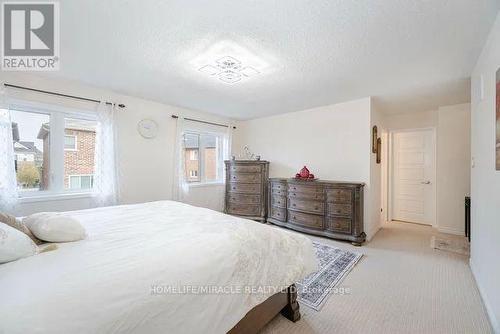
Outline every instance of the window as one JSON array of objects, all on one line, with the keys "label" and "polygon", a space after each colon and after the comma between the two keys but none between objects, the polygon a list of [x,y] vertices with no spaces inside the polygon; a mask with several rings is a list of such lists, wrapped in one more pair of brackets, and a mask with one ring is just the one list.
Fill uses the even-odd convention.
[{"label": "window", "polygon": [[13,136],[14,158],[18,190],[23,191],[27,191],[31,192],[48,189],[50,185],[50,170],[49,161],[50,143],[40,139],[40,133],[47,128],[50,123],[51,118],[49,114],[28,112],[11,110],[10,114],[11,116]]},{"label": "window", "polygon": [[91,189],[93,186],[93,175],[70,175],[69,178],[69,188],[74,190],[77,189]]},{"label": "window", "polygon": [[76,150],[77,148],[77,137],[72,135],[65,135],[64,140],[64,149],[67,150]]},{"label": "window", "polygon": [[222,182],[223,178],[223,135],[218,134],[191,131],[184,134],[185,166],[185,176],[188,183],[199,183]]},{"label": "window", "polygon": [[[64,160],[64,188],[73,190],[78,189],[88,189],[92,188],[93,183],[95,148],[95,138],[97,125],[96,121],[78,119],[76,118],[64,118],[65,145]],[[84,181],[71,181],[71,176],[80,178],[84,177]],[[73,148],[68,149],[68,138],[72,138]]]},{"label": "window", "polygon": [[55,194],[67,191],[89,191],[93,186],[95,143],[95,135],[97,123],[93,114],[45,110],[37,110],[33,108],[12,107],[10,111],[12,124],[15,165],[17,175],[18,189],[21,197],[31,196],[43,192],[47,194]]}]

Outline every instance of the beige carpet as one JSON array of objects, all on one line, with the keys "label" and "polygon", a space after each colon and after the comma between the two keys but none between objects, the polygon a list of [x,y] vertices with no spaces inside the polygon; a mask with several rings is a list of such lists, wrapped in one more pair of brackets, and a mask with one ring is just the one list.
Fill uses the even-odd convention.
[{"label": "beige carpet", "polygon": [[478,290],[468,264],[468,257],[463,255],[429,248],[429,241],[432,235],[441,235],[431,227],[404,223],[391,223],[385,225],[369,243],[362,247],[354,247],[347,243],[318,238],[313,239],[342,248],[352,249],[365,255],[338,287],[350,287],[350,295],[331,295],[319,313],[306,307],[301,307],[302,319],[295,324],[280,316],[277,317],[263,329],[262,333],[399,333],[492,333]]}]

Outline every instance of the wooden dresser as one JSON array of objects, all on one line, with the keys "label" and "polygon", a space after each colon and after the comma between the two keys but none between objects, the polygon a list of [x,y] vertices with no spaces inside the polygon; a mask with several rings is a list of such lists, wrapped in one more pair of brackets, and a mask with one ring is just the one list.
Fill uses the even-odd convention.
[{"label": "wooden dresser", "polygon": [[312,234],[351,241],[353,245],[359,246],[367,239],[363,229],[363,183],[352,183],[329,181],[304,181],[292,179],[272,178],[269,182],[268,217],[267,221],[273,224]]},{"label": "wooden dresser", "polygon": [[267,201],[268,171],[269,161],[241,160],[229,160],[225,161],[226,181],[225,204],[225,213],[249,219],[265,222],[267,210]]}]

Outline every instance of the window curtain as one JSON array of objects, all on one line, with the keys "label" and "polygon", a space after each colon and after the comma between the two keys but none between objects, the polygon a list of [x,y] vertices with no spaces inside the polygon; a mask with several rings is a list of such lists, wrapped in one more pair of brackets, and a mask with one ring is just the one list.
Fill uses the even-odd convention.
[{"label": "window curtain", "polygon": [[114,205],[118,203],[119,196],[117,164],[118,158],[115,123],[115,119],[117,111],[116,105],[108,105],[101,101],[98,107],[97,117],[98,123],[96,131],[94,184],[93,187],[95,204],[98,206],[107,206]]},{"label": "window curtain", "polygon": [[[229,125],[224,135],[224,141],[223,139],[224,144],[223,149],[223,160],[229,160],[231,159],[232,147],[233,129],[233,125]],[[226,183],[225,172],[223,177],[224,183]],[[224,168],[223,171],[224,173]]]},{"label": "window curtain", "polygon": [[174,157],[174,171],[173,176],[174,178],[173,183],[172,196],[174,200],[183,202],[185,200],[189,192],[189,186],[185,174],[184,170],[185,162],[185,157],[184,153],[185,145],[184,135],[186,131],[185,124],[187,123],[183,117],[177,117],[176,134],[176,139]]},{"label": "window curtain", "polygon": [[3,87],[0,93],[0,210],[5,211],[12,212],[17,204],[18,200],[17,182],[16,177],[12,128],[9,109],[6,101],[5,90]]}]

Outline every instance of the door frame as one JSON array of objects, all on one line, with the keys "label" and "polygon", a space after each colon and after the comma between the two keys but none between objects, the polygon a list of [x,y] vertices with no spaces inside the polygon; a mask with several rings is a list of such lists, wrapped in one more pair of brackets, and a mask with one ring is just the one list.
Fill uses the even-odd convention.
[{"label": "door frame", "polygon": [[[400,129],[392,129],[388,130],[389,136],[388,173],[387,182],[387,199],[388,197],[387,206],[387,214],[389,222],[393,220],[393,187],[394,183],[393,179],[394,175],[394,134],[408,132],[428,131],[430,130],[432,134],[432,144],[434,152],[434,161],[432,173],[433,178],[432,189],[434,196],[434,213],[432,217],[432,221],[430,226],[437,227],[437,188],[437,144],[436,127],[424,127],[422,128]],[[428,226],[427,224],[421,224]]]}]

